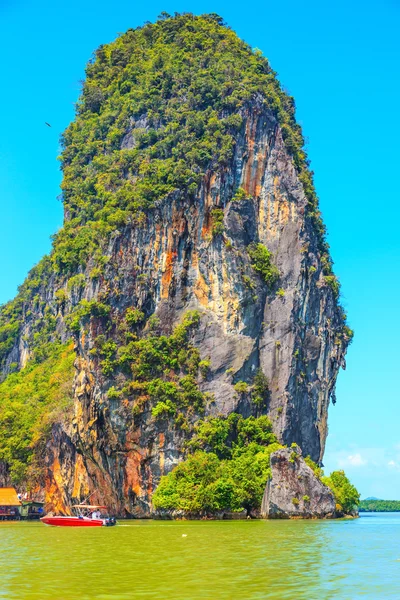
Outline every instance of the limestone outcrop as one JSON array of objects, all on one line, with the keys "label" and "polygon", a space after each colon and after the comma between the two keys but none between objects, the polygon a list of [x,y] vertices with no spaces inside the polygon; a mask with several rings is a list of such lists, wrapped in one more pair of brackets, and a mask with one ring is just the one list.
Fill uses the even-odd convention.
[{"label": "limestone outcrop", "polygon": [[267,483],[262,503],[261,514],[264,518],[274,519],[297,518],[334,518],[336,511],[335,499],[331,490],[323,484],[306,463],[298,446],[294,445],[293,447],[278,450],[271,455],[271,465],[272,477]]},{"label": "limestone outcrop", "polygon": [[[58,259],[48,259],[40,274],[30,279],[28,292],[17,301],[20,328],[15,325],[2,360],[2,377],[30,362],[44,330],[47,342],[74,340],[76,354],[72,417],[59,418],[42,452],[43,477],[49,508],[67,507],[72,500],[90,496],[123,516],[147,516],[152,513],[151,498],[161,476],[169,472],[183,457],[190,432],[199,417],[225,416],[234,411],[246,416],[268,414],[275,434],[283,444],[297,443],[314,461],[322,461],[327,433],[328,408],[340,367],[344,367],[349,335],[332,274],[328,276],[326,250],[322,250],[320,216],[315,206],[311,211],[308,179],[294,152],[289,140],[291,117],[282,118],[278,100],[295,110],[280,90],[274,105],[269,96],[249,88],[237,106],[219,112],[219,119],[226,119],[232,141],[222,164],[211,158],[205,167],[192,167],[197,178],[176,187],[136,213],[139,194],[149,193],[145,185],[135,188],[152,168],[151,152],[136,167],[137,154],[153,140],[165,140],[162,150],[169,161],[176,151],[166,135],[180,130],[168,113],[156,119],[154,106],[133,105],[125,121],[119,120],[117,100],[138,85],[137,56],[156,55],[156,34],[175,28],[161,43],[183,46],[181,31],[190,36],[193,23],[206,30],[205,41],[227,37],[226,49],[234,35],[211,16],[202,22],[177,18],[124,35],[114,46],[99,49],[97,61],[90,67],[94,74],[85,89],[79,123],[71,125],[65,137],[64,165],[69,174],[63,186],[67,232],[58,233]],[[167,338],[190,311],[197,311],[200,323],[188,331],[188,353],[156,376],[177,386],[188,372],[204,399],[203,406],[186,405],[182,414],[173,414],[169,403],[154,412],[158,397],[143,386],[144,374],[132,376],[137,358],[120,349],[150,337]],[[297,487],[306,495],[313,478],[299,457],[292,466],[285,449],[273,457],[273,477],[267,502],[269,513],[308,513],[302,496],[296,508],[276,484],[278,464],[284,464],[287,477],[305,476]],[[269,250],[280,277],[269,285],[255,267],[249,250],[254,244]],[[328,513],[332,497],[317,485],[312,505],[318,513]],[[254,402],[252,391],[255,374],[261,371],[269,385],[261,404]],[[80,230],[88,231],[88,242],[74,243],[80,259],[72,263],[69,241]],[[175,108],[176,99],[168,94],[174,78],[165,74],[165,106]],[[193,98],[180,90],[177,105],[202,103],[201,93]],[[258,72],[265,72],[266,83],[275,77],[264,59],[256,58]],[[118,202],[128,188],[132,196],[121,218]],[[211,59],[200,56],[201,73],[214,73]],[[85,251],[100,230],[102,243],[86,258]],[[180,367],[196,353],[204,368]],[[129,53],[134,35],[141,36],[137,54]],[[228,80],[219,96],[233,94]],[[190,157],[169,168],[182,171]],[[97,80],[100,72],[107,82],[102,89]],[[77,194],[75,172],[83,179]],[[168,53],[159,52],[158,62],[167,60]],[[131,314],[132,329],[127,330],[127,314]],[[229,79],[230,66],[220,72]],[[102,142],[105,130],[109,136],[103,149]],[[114,93],[111,109],[105,102]],[[116,172],[123,184],[115,185]],[[113,207],[106,214],[105,201]]]}]

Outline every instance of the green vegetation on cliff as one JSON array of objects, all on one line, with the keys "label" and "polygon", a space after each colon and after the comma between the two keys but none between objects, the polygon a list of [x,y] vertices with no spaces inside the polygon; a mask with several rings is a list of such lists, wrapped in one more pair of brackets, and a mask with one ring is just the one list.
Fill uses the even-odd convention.
[{"label": "green vegetation on cliff", "polygon": [[[103,374],[107,376],[118,373],[124,376],[124,384],[119,387],[112,386],[107,394],[109,398],[126,398],[133,401],[133,415],[138,416],[146,402],[151,401],[153,418],[173,418],[177,427],[188,429],[188,416],[203,414],[205,402],[208,396],[200,392],[198,385],[199,372],[202,363],[199,352],[190,341],[190,334],[199,325],[200,315],[197,311],[188,311],[184,316],[181,323],[176,326],[170,336],[157,335],[152,331],[140,338],[130,329],[136,325],[136,319],[132,319],[133,310],[128,309],[126,322],[127,328],[122,324],[120,328],[122,331],[121,344],[108,340],[103,334],[97,338],[91,354],[99,359]],[[123,338],[128,343],[122,343]]]},{"label": "green vegetation on cliff", "polygon": [[64,227],[55,237],[55,248],[51,258],[56,270],[73,271],[94,255],[99,254],[111,231],[133,220],[143,222],[146,211],[175,190],[194,196],[207,169],[222,170],[230,165],[234,154],[235,142],[243,123],[240,111],[259,96],[264,106],[276,114],[281,124],[284,140],[297,168],[309,201],[309,213],[320,233],[326,273],[331,274],[331,264],[317,205],[317,200],[303,147],[303,139],[299,125],[295,121],[294,99],[283,92],[274,72],[260,52],[255,52],[215,15],[194,16],[189,13],[171,18],[163,17],[156,23],[129,31],[110,44],[99,47],[86,71],[87,77],[79,103],[77,117],[64,134],[62,160],[64,179],[62,185],[64,202],[68,217]]},{"label": "green vegetation on cliff", "polygon": [[248,250],[249,255],[252,262],[252,267],[261,277],[268,286],[272,286],[279,278],[279,271],[272,261],[272,253],[261,243],[256,244],[254,243],[249,245]]},{"label": "green vegetation on cliff", "polygon": [[43,318],[36,325],[36,337],[30,341],[32,350],[36,351],[41,344],[50,341],[54,336],[54,323],[50,322],[52,316],[40,297],[40,292],[46,285],[50,278],[53,268],[49,257],[44,257],[37,266],[31,270],[23,284],[19,287],[17,295],[15,299],[0,307],[0,367],[11,350],[18,338],[23,321],[31,317],[33,308],[38,308],[43,311]]},{"label": "green vegetation on cliff", "polygon": [[4,461],[8,465],[13,483],[17,484],[25,478],[29,471],[30,479],[35,479],[35,454],[40,453],[40,447],[49,434],[51,425],[65,415],[66,409],[71,406],[72,392],[72,382],[74,371],[73,365],[75,357],[72,344],[63,345],[55,345],[51,348],[50,357],[39,363],[31,361],[27,367],[19,372],[11,374],[0,386],[0,461]]},{"label": "green vegetation on cliff", "polygon": [[153,497],[153,503],[156,510],[181,511],[191,513],[214,513],[225,510],[231,511],[256,510],[260,508],[266,482],[270,476],[270,454],[281,447],[273,433],[271,423],[267,417],[250,417],[245,419],[240,415],[233,413],[226,418],[212,418],[199,422],[196,428],[194,437],[188,445],[190,453],[187,459],[181,463],[168,475],[163,477]]},{"label": "green vegetation on cliff", "polygon": [[[54,236],[53,249],[30,274],[16,299],[0,309],[0,364],[12,348],[26,315],[24,309],[53,276],[75,275],[91,261],[91,278],[100,278],[104,267],[104,254],[111,233],[129,224],[144,225],[148,211],[173,192],[195,197],[204,174],[209,170],[222,171],[231,165],[238,136],[243,135],[243,111],[257,100],[279,120],[284,141],[291,155],[308,199],[308,216],[312,221],[318,238],[324,275],[335,294],[339,293],[338,283],[332,272],[332,266],[311,172],[304,149],[301,129],[295,120],[295,102],[282,89],[267,59],[244,42],[214,14],[198,16],[184,14],[173,17],[164,14],[157,22],[129,30],[112,43],[99,47],[87,68],[82,94],[77,105],[77,117],[64,133],[61,159],[64,176],[62,186],[65,215],[64,227]],[[223,231],[217,212],[222,207],[214,207],[215,222],[213,231],[216,236]],[[232,200],[237,201],[246,197],[243,189],[232,190]],[[261,274],[271,281],[271,272]]]}]

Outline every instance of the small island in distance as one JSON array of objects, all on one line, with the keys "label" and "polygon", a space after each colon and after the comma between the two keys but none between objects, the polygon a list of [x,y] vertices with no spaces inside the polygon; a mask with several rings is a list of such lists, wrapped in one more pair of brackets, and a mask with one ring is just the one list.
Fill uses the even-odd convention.
[{"label": "small island in distance", "polygon": [[396,500],[383,500],[375,498],[368,498],[361,501],[358,508],[359,512],[400,512],[400,501]]}]

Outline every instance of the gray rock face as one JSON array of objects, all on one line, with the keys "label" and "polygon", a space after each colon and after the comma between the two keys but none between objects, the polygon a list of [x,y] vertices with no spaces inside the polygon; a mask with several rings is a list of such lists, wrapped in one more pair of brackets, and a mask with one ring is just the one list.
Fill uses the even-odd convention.
[{"label": "gray rock face", "polygon": [[331,490],[318,479],[302,457],[302,453],[299,447],[277,450],[271,456],[271,462],[272,478],[267,484],[262,504],[261,513],[263,517],[272,519],[281,518],[331,518],[335,516],[335,500]]},{"label": "gray rock face", "polygon": [[131,123],[129,129],[123,138],[121,142],[121,149],[127,149],[129,150],[135,148],[137,145],[137,137],[142,133],[148,130],[148,120],[146,115],[142,115],[135,121],[131,120]]}]

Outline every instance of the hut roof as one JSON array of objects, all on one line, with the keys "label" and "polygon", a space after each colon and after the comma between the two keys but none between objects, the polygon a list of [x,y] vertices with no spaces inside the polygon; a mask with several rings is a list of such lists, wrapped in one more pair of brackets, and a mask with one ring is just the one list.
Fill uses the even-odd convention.
[{"label": "hut roof", "polygon": [[0,506],[18,506],[22,505],[18,498],[17,494],[14,488],[0,488]]}]

